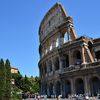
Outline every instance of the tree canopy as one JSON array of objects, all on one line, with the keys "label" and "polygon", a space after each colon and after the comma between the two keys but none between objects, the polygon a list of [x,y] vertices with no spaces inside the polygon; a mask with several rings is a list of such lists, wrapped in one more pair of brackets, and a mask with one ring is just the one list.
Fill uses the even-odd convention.
[{"label": "tree canopy", "polygon": [[0,59],[0,100],[5,100],[7,97],[7,100],[10,100],[11,92],[11,68],[9,60],[7,59],[5,63],[4,63],[3,59]]}]

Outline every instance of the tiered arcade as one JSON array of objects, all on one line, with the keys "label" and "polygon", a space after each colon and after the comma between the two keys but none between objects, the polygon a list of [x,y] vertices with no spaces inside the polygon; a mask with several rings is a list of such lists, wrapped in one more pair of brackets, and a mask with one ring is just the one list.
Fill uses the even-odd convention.
[{"label": "tiered arcade", "polygon": [[100,38],[96,39],[93,39],[82,36],[78,38],[74,29],[73,21],[72,17],[68,16],[65,11],[63,7],[60,3],[56,3],[47,13],[44,17],[40,25],[39,32],[39,36],[40,42],[39,51],[40,55],[39,68],[41,81],[40,82],[40,94],[42,95],[46,95],[49,97],[53,96],[54,94],[55,96],[62,95],[63,97],[67,97],[70,94],[82,94],[97,95],[97,94],[100,90]]}]

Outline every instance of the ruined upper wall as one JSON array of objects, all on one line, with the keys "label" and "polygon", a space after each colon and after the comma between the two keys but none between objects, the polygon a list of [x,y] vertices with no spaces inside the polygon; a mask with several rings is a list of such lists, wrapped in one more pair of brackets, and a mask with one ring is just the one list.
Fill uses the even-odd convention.
[{"label": "ruined upper wall", "polygon": [[53,30],[54,30],[66,21],[67,16],[66,12],[65,12],[63,7],[60,3],[56,3],[46,14],[43,19],[40,25],[39,32],[40,37],[40,41],[41,41]]}]

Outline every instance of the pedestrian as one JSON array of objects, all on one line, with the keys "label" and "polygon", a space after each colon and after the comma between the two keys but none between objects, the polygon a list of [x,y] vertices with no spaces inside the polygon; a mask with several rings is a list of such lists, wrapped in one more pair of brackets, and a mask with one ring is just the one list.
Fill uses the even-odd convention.
[{"label": "pedestrian", "polygon": [[57,98],[57,100],[60,100],[60,95],[58,95]]},{"label": "pedestrian", "polygon": [[38,94],[38,100],[40,100],[40,96]]}]

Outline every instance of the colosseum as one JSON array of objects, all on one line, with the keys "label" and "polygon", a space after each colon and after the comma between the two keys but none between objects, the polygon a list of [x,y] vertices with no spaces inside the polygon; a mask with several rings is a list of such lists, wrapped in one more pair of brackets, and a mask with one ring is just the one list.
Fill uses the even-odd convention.
[{"label": "colosseum", "polygon": [[69,94],[86,94],[94,96],[100,93],[100,38],[95,38],[95,39],[83,36],[79,37],[78,38],[74,28],[73,21],[72,17],[68,16],[68,15],[65,11],[63,6],[59,3],[56,3],[46,14],[41,22],[39,29],[39,37],[40,43],[39,48],[40,60],[38,66],[39,64],[40,80],[40,94],[42,95],[46,95],[49,97],[55,96],[62,95],[62,97],[68,97]]}]

